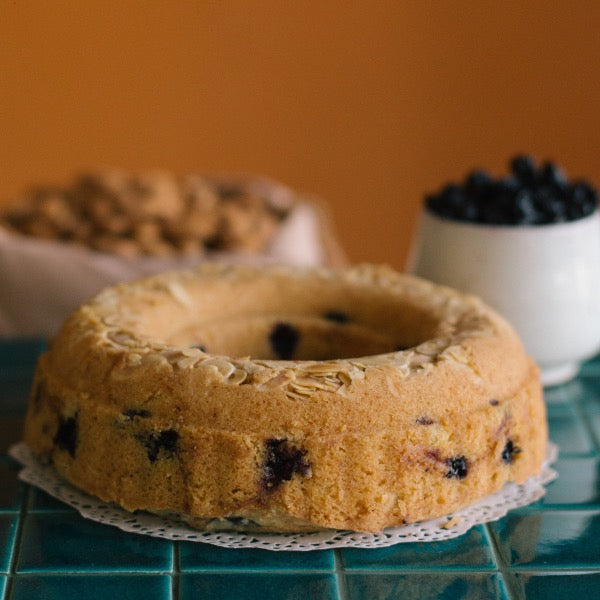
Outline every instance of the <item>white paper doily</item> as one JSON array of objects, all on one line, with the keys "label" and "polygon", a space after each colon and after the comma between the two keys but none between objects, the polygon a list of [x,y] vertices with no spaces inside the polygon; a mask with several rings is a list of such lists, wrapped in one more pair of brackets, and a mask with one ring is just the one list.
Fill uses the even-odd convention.
[{"label": "white paper doily", "polygon": [[9,454],[24,467],[19,474],[20,479],[41,489],[79,511],[82,516],[94,521],[115,526],[124,531],[172,540],[202,542],[229,548],[257,548],[269,550],[301,551],[340,548],[379,548],[405,542],[423,542],[444,540],[460,536],[474,526],[499,519],[512,509],[533,503],[545,494],[545,486],[559,475],[550,465],[557,459],[558,447],[554,444],[549,444],[547,457],[540,474],[531,478],[522,485],[511,483],[505,485],[502,490],[466,508],[440,518],[387,529],[379,533],[365,533],[346,531],[328,531],[313,533],[283,534],[267,534],[220,532],[204,532],[192,529],[179,522],[142,512],[130,513],[117,506],[105,503],[76,489],[59,477],[52,467],[41,464],[31,453],[23,441],[10,448]]}]

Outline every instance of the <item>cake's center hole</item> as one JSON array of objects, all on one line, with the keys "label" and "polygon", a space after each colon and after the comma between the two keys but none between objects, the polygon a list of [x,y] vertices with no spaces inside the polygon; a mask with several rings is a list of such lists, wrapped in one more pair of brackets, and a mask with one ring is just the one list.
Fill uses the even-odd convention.
[{"label": "cake's center hole", "polygon": [[198,347],[210,353],[238,357],[248,356],[254,359],[298,360],[327,360],[356,357],[378,354],[402,350],[418,343],[422,340],[400,338],[392,330],[384,331],[353,321],[346,313],[330,311],[320,315],[259,315],[225,319],[198,327],[193,333],[193,338],[187,345]]}]

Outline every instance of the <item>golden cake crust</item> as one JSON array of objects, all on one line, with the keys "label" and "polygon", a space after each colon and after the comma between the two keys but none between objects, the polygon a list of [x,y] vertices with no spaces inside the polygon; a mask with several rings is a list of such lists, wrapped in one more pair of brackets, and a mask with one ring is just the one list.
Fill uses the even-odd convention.
[{"label": "golden cake crust", "polygon": [[194,270],[174,272],[107,289],[71,316],[38,364],[25,427],[25,440],[36,455],[51,461],[65,478],[83,490],[132,511],[140,509],[177,515],[195,527],[273,531],[297,531],[329,528],[371,531],[444,515],[499,490],[508,480],[521,483],[541,469],[547,442],[545,411],[537,368],[526,355],[512,327],[478,299],[386,268],[364,265],[341,270],[205,265]]}]

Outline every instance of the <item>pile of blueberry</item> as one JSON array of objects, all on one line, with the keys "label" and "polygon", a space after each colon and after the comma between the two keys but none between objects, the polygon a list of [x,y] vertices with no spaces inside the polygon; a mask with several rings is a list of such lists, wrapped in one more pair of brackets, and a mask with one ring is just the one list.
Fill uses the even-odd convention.
[{"label": "pile of blueberry", "polygon": [[429,195],[425,201],[426,208],[435,215],[453,220],[494,225],[538,225],[577,220],[589,215],[596,209],[598,202],[597,191],[586,181],[570,181],[552,161],[537,165],[533,158],[527,155],[517,155],[509,163],[511,173],[505,177],[496,179],[483,170],[473,170],[461,184],[448,184],[437,194]]}]

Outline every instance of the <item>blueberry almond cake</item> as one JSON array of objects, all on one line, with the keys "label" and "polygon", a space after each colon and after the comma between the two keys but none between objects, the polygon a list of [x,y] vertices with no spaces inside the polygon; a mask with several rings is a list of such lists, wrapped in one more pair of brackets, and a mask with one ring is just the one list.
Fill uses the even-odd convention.
[{"label": "blueberry almond cake", "polygon": [[76,487],[130,511],[143,510],[176,517],[199,529],[287,532],[339,529],[374,531],[447,514],[491,494],[510,481],[521,483],[540,471],[547,443],[546,418],[538,371],[509,324],[478,299],[381,266],[361,265],[339,270],[275,266],[259,267],[206,264],[193,270],[170,272],[105,290],[71,316],[38,363],[25,426],[25,439],[31,450]]}]

